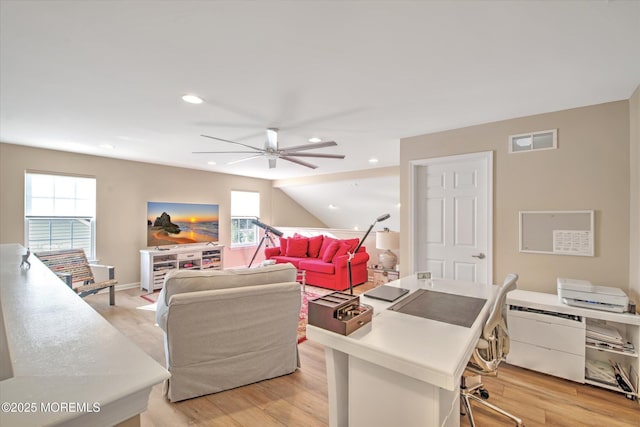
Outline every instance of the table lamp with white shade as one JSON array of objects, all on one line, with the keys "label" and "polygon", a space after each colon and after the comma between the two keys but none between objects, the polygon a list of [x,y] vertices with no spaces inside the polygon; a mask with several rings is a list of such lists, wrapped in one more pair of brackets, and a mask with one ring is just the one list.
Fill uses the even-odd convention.
[{"label": "table lamp with white shade", "polygon": [[400,243],[400,233],[398,232],[390,231],[387,227],[382,231],[376,232],[376,249],[386,250],[379,255],[379,261],[383,268],[390,270],[395,269],[397,261],[397,257],[391,250],[395,250],[399,249]]}]

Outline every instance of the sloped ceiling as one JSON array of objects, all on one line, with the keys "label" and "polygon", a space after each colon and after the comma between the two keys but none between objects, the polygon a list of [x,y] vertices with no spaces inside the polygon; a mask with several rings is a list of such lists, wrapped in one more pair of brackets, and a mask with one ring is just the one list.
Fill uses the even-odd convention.
[{"label": "sloped ceiling", "polygon": [[376,225],[374,231],[385,227],[395,231],[400,231],[399,174],[376,177],[360,178],[300,185],[293,185],[282,187],[283,191],[320,220],[332,228],[358,230],[366,231],[371,224],[380,216],[387,213],[391,215],[389,219]]}]

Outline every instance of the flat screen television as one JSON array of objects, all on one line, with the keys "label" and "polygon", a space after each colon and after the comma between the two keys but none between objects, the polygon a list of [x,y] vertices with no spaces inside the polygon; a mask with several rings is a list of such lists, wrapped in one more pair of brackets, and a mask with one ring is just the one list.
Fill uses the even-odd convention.
[{"label": "flat screen television", "polygon": [[201,204],[158,202],[147,202],[147,246],[151,247],[210,242],[218,242],[219,204]]}]

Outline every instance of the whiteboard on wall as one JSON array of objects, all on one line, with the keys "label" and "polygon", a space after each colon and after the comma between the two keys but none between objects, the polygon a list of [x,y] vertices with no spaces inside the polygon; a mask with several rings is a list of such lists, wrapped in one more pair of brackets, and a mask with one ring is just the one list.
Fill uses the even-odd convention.
[{"label": "whiteboard on wall", "polygon": [[594,256],[594,210],[585,210],[581,211],[519,211],[519,252],[552,254],[559,255]]}]

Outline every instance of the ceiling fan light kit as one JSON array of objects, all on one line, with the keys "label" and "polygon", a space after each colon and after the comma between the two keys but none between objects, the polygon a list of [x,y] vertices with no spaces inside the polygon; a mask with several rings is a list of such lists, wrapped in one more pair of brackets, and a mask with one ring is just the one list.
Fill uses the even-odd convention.
[{"label": "ceiling fan light kit", "polygon": [[276,161],[278,158],[313,169],[315,169],[319,166],[298,159],[298,157],[328,158],[331,159],[344,159],[346,155],[315,153],[302,152],[308,150],[329,147],[338,145],[335,141],[316,142],[292,147],[282,148],[278,147],[278,128],[268,128],[266,131],[266,139],[264,148],[260,148],[238,142],[207,135],[200,136],[245,147],[252,151],[214,151],[192,152],[195,154],[252,154],[251,156],[229,162],[228,164],[233,164],[260,157],[267,157],[269,164],[269,169],[276,168]]}]

